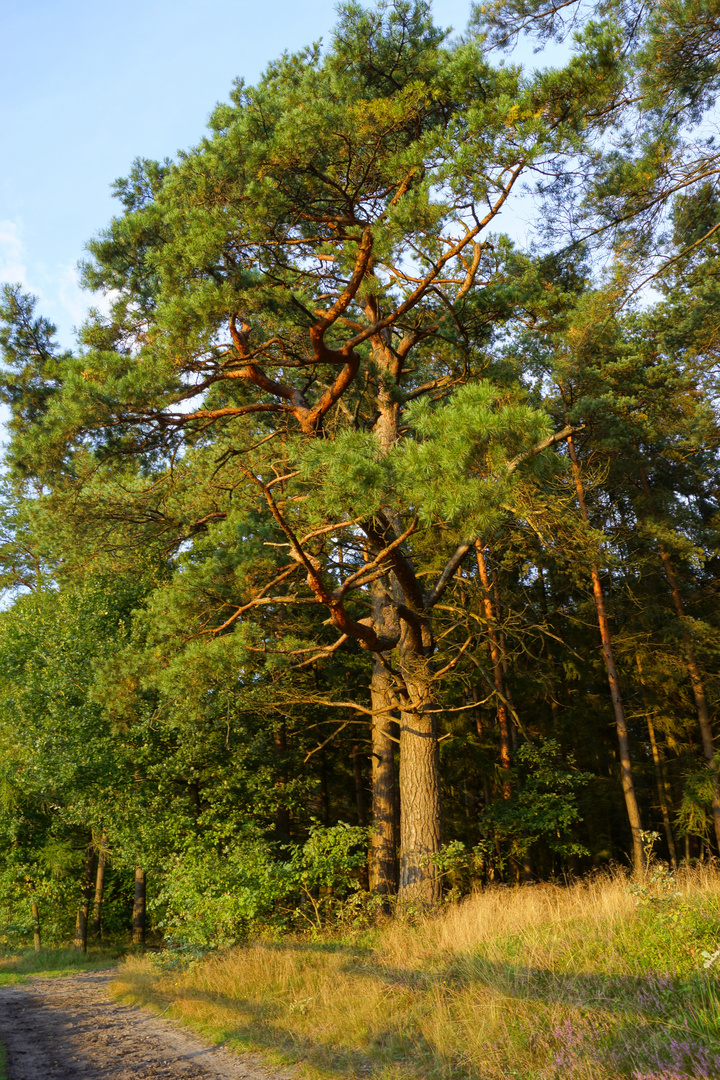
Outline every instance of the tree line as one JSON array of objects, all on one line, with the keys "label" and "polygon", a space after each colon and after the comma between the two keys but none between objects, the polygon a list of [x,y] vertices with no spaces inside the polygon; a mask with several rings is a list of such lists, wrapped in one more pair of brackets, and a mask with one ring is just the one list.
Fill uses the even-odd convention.
[{"label": "tree line", "polygon": [[[183,941],[231,941],[256,924],[285,926],[399,903],[424,907],[492,880],[519,881],[581,873],[615,859],[640,873],[653,845],[673,865],[719,852],[720,805],[716,751],[718,620],[718,158],[714,140],[717,16],[712,4],[557,6],[507,0],[473,10],[467,32],[454,38],[434,25],[427,3],[398,0],[371,9],[345,4],[329,43],[279,58],[252,88],[239,79],[199,144],[173,161],[138,160],[114,189],[123,209],[88,247],[83,283],[103,298],[65,352],[32,296],[8,285],[1,307],[2,396],[10,411],[0,552],[7,602],[0,619],[4,921],[21,933],[63,934],[74,917],[77,944],[126,923],[134,901],[133,939],[144,939],[146,874],[156,923]],[[502,54],[520,39],[547,47],[572,40],[565,64],[524,70]],[[518,214],[532,223],[532,240],[522,244],[501,231]]]}]

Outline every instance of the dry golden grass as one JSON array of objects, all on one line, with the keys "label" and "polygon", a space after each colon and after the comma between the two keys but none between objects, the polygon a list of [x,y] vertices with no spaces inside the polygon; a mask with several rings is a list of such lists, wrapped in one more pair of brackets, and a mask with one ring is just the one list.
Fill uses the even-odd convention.
[{"label": "dry golden grass", "polygon": [[189,970],[168,970],[150,960],[130,959],[122,966],[116,993],[151,1005],[237,1047],[268,1050],[278,1060],[298,1062],[310,1076],[399,1080],[462,1077],[472,1080],[508,1080],[512,1078],[603,1080],[628,1076],[648,1080],[720,1075],[720,1028],[716,973],[703,970],[701,950],[720,944],[720,875],[707,869],[684,874],[679,881],[681,895],[671,903],[635,902],[622,875],[600,877],[568,888],[540,885],[517,889],[493,888],[419,922],[394,921],[365,934],[259,942],[208,958]]}]

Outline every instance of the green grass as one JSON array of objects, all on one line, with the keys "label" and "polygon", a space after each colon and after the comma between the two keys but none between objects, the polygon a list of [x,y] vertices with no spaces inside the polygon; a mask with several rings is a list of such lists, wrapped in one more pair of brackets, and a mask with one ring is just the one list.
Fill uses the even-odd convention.
[{"label": "green grass", "polygon": [[85,955],[70,948],[43,949],[39,952],[28,950],[0,958],[0,986],[25,983],[31,978],[44,977],[55,977],[71,975],[81,971],[102,969],[116,964],[121,954],[118,949],[89,949]]},{"label": "green grass", "polygon": [[652,884],[641,896],[631,894],[623,877],[596,879],[567,889],[539,886],[515,890],[495,888],[415,924],[394,920],[370,933],[298,937],[253,944],[209,957],[187,969],[134,957],[119,966],[115,992],[126,1000],[150,1006],[240,1050],[261,1049],[274,1061],[296,1062],[306,1076],[328,1080],[648,1080],[686,1080],[720,1076],[720,980],[716,967],[704,969],[702,953],[720,946],[720,875],[709,870],[683,874],[670,892]]}]

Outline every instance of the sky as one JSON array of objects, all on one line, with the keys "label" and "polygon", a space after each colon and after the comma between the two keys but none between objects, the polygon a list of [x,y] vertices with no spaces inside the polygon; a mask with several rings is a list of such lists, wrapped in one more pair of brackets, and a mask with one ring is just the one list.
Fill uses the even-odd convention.
[{"label": "sky", "polygon": [[[78,288],[76,267],[86,244],[120,209],[110,190],[113,180],[126,174],[136,156],[161,159],[198,143],[215,103],[226,99],[234,78],[241,76],[252,84],[268,63],[285,50],[294,51],[322,37],[327,41],[336,18],[335,0],[153,0],[8,0],[0,6],[0,41],[4,42],[0,77],[0,282],[18,282],[39,298],[38,310],[56,324],[61,345],[70,348],[92,298]],[[461,31],[467,23],[469,0],[435,0],[435,22]]]}]

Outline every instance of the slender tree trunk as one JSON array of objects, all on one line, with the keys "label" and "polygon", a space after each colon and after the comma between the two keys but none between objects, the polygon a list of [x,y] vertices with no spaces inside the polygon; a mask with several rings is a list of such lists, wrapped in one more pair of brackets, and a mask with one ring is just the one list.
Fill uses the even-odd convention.
[{"label": "slender tree trunk", "polygon": [[[699,665],[696,658],[688,628],[686,611],[670,554],[661,540],[659,547],[664,571],[670,590],[674,609],[681,624],[685,646],[686,662],[695,702],[700,730],[704,756],[708,766],[714,774],[714,783],[712,805],[713,822],[717,845],[720,853],[720,778],[714,763],[715,752],[710,715],[704,684]],[[652,491],[644,470],[640,469],[640,476],[646,496],[652,496]]]},{"label": "slender tree trunk", "polygon": [[87,848],[82,880],[81,881],[81,899],[77,911],[74,942],[74,949],[85,953],[87,949],[88,918],[94,878],[95,860],[95,851],[91,842]]},{"label": "slender tree trunk", "polygon": [[33,935],[34,951],[37,953],[41,951],[41,940],[40,929],[39,912],[37,902],[34,898],[31,901],[31,912],[33,927]]},{"label": "slender tree trunk", "polygon": [[672,829],[667,797],[666,784],[662,760],[660,756],[650,710],[646,697],[644,675],[640,655],[636,651],[636,661],[640,680],[643,703],[648,730],[659,801],[670,859],[673,869],[677,869],[678,862]]},{"label": "slender tree trunk", "polygon": [[91,926],[91,936],[96,941],[102,941],[102,909],[105,871],[106,867],[106,852],[107,836],[103,831],[100,843],[100,849],[98,853],[92,921]]},{"label": "slender tree trunk", "polygon": [[371,692],[373,714],[371,732],[372,819],[373,823],[370,842],[369,883],[371,891],[383,895],[393,895],[397,889],[397,837],[395,823],[395,784],[394,741],[388,737],[392,714],[389,710],[391,694],[391,677],[379,658],[374,659]]},{"label": "slender tree trunk", "polygon": [[[591,568],[593,591],[606,669],[617,732],[621,770],[621,782],[632,839],[633,866],[635,874],[639,875],[643,872],[645,861],[641,835],[642,828],[633,779],[627,724],[614,657],[598,567],[594,563]],[[580,469],[573,437],[569,435],[567,442],[571,460],[577,496],[583,521],[588,523],[589,519]]]},{"label": "slender tree trunk", "polygon": [[141,946],[145,944],[146,921],[146,872],[140,868],[135,869],[135,887],[132,920],[132,944]]},{"label": "slender tree trunk", "polygon": [[[555,696],[555,677],[551,682],[551,688],[546,697],[550,705],[553,733],[560,734],[560,711]],[[549,611],[547,599],[547,588],[542,568],[538,567],[540,590],[541,607],[545,620],[549,622]],[[548,660],[550,670],[556,677],[557,667],[552,647],[546,638],[545,643],[545,650]]]},{"label": "slender tree trunk", "polygon": [[653,724],[649,711],[646,716],[659,800],[670,858],[673,869],[677,869],[678,862],[676,849],[674,841],[668,804],[665,778],[662,760],[659,753]]},{"label": "slender tree trunk", "polygon": [[494,612],[496,621],[503,677],[503,682],[508,708],[508,724],[512,750],[516,753],[518,746],[518,728],[513,718],[516,714],[509,677],[509,667],[507,643],[506,635],[502,626],[502,608],[500,596],[500,589],[497,568],[493,565],[492,572],[493,593],[495,600]]},{"label": "slender tree trunk", "polygon": [[[364,782],[362,764],[362,757],[358,745],[353,745],[352,753],[355,785],[356,806],[359,827],[365,827],[366,820]],[[362,887],[365,891],[369,891],[369,867],[367,861],[360,871],[360,878]]]},{"label": "slender tree trunk", "polygon": [[[482,546],[478,540],[475,546],[478,570],[483,591],[482,596],[483,607],[487,628],[493,674],[493,679],[497,702],[497,715],[500,738],[500,764],[502,771],[511,769],[511,748],[510,725],[507,704],[507,698],[503,676],[502,655],[497,633],[495,613],[493,605],[488,572]],[[503,798],[509,798],[511,794],[511,785],[508,779],[502,781]]]},{"label": "slender tree trunk", "polygon": [[290,814],[284,802],[287,779],[287,730],[284,720],[274,735],[274,746],[280,778],[275,782],[276,797],[278,801],[275,812],[275,832],[276,838],[284,842],[288,841],[290,837]]},{"label": "slender tree trunk", "polygon": [[355,744],[352,751],[353,764],[355,787],[356,807],[358,823],[359,827],[364,827],[366,823],[365,801],[364,788],[364,781],[362,767],[362,758],[359,747]]}]

